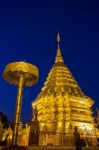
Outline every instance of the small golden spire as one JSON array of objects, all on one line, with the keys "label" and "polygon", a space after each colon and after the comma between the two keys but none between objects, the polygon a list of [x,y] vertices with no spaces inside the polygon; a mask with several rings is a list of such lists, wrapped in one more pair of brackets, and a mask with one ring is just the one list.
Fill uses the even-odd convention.
[{"label": "small golden spire", "polygon": [[61,54],[60,43],[60,35],[58,31],[57,38],[58,45],[57,52],[55,62],[55,63],[60,62],[64,62]]}]

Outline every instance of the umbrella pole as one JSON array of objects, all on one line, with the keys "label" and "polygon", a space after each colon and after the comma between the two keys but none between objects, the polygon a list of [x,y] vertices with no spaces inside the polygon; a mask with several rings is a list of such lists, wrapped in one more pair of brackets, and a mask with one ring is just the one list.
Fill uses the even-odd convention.
[{"label": "umbrella pole", "polygon": [[18,131],[20,120],[21,110],[22,100],[22,96],[23,90],[24,78],[22,74],[20,77],[18,88],[17,96],[16,107],[14,121],[13,137],[12,138],[12,145],[18,145]]}]

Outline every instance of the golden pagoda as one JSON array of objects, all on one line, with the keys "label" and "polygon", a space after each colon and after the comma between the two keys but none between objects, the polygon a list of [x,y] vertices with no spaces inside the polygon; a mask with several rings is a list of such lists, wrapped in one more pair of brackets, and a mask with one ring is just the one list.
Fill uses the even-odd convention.
[{"label": "golden pagoda", "polygon": [[52,145],[73,144],[73,130],[75,126],[77,127],[79,131],[81,136],[86,142],[86,144],[91,144],[95,145],[97,143],[96,138],[96,132],[94,123],[94,119],[92,115],[93,113],[91,109],[92,106],[94,102],[92,99],[84,94],[68,68],[65,64],[61,53],[60,44],[60,36],[58,32],[57,38],[58,46],[57,48],[57,52],[54,65],[53,65],[43,86],[40,93],[37,97],[32,103],[32,107],[35,108],[36,106],[38,113],[38,117],[40,128],[39,144],[42,145],[52,144]]}]

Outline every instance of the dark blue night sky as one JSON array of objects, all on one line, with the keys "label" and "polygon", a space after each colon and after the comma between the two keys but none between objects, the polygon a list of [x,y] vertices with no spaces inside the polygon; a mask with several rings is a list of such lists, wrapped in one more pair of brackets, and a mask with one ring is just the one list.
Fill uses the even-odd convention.
[{"label": "dark blue night sky", "polygon": [[38,67],[40,72],[39,81],[35,86],[25,88],[23,96],[22,113],[22,121],[25,122],[30,121],[32,112],[31,104],[38,94],[54,62],[55,57],[57,48],[56,35],[59,30],[61,37],[61,48],[65,63],[66,63],[84,93],[92,98],[95,102],[93,109],[95,110],[96,107],[99,108],[99,1],[93,0],[57,0],[23,0],[25,1],[19,0],[9,1],[1,0],[0,3],[0,92],[0,111],[7,114],[10,120],[13,120],[14,116],[15,105],[17,92],[17,87],[9,84],[3,79],[2,74],[5,67],[9,63],[15,61],[22,61],[25,59],[26,62],[34,63]]}]

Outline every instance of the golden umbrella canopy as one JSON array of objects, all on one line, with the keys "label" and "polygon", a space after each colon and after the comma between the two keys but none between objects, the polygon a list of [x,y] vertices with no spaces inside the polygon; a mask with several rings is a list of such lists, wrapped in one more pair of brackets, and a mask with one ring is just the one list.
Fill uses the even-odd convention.
[{"label": "golden umbrella canopy", "polygon": [[39,75],[39,72],[37,67],[29,63],[25,62],[15,62],[11,63],[6,66],[4,71],[3,74],[4,79],[11,83],[16,84],[14,85],[18,85],[19,84],[20,76],[23,75],[24,81],[24,85],[27,86],[31,86],[36,83],[37,83]]}]

